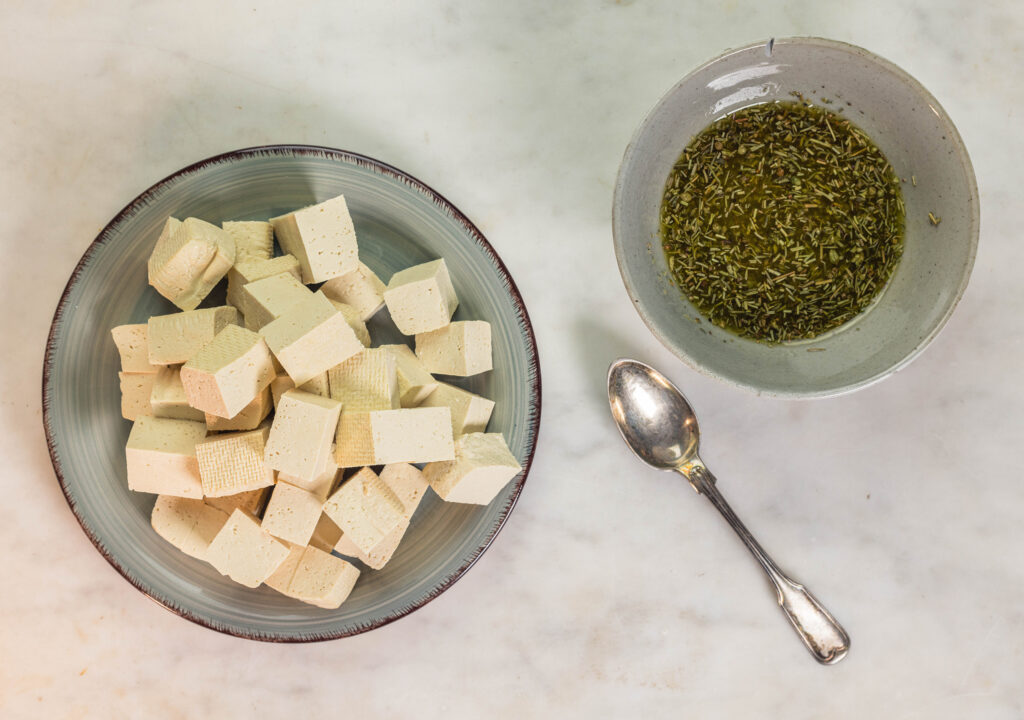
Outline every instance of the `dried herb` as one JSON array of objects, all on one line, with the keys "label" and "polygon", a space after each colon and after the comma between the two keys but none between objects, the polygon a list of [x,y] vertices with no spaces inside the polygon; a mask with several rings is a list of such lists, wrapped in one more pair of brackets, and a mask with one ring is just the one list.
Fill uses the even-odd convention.
[{"label": "dried herb", "polygon": [[680,156],[668,180],[661,209],[662,242],[669,269],[690,301],[716,325],[768,343],[812,338],[846,322],[864,310],[887,283],[903,252],[904,212],[898,177],[884,155],[859,128],[840,116],[805,103],[778,102],[750,107],[718,120],[695,137]]}]

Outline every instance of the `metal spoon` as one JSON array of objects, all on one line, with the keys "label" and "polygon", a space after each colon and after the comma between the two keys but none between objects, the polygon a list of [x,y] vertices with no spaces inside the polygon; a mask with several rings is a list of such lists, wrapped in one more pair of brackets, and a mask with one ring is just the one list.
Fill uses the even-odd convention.
[{"label": "metal spoon", "polygon": [[716,488],[716,480],[698,456],[699,430],[696,416],[683,395],[669,380],[649,366],[638,361],[622,359],[611,365],[608,377],[608,393],[613,417],[626,443],[639,458],[654,468],[680,472],[697,492],[706,496],[726,519],[764,569],[777,590],[778,602],[807,648],[821,664],[834,664],[847,655],[850,641],[844,629],[804,586],[787,577],[767,554],[739,519]]}]

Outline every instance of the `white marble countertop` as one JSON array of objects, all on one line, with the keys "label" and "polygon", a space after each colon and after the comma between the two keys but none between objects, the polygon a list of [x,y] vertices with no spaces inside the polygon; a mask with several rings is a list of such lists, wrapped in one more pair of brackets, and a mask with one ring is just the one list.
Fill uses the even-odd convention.
[{"label": "white marble countertop", "polygon": [[[636,2],[92,3],[5,3],[0,10],[0,185],[4,262],[0,267],[2,520],[3,578],[0,587],[0,713],[3,718],[238,717],[556,717],[1019,718],[1024,716],[1024,491],[1019,451],[1024,422],[1020,173],[1024,6],[1013,2]],[[138,192],[181,166],[228,149],[274,142],[326,144],[382,158],[438,188],[476,222],[502,255],[525,296],[538,335],[544,379],[544,413],[537,459],[519,505],[489,553],[443,597],[398,622],[357,638],[306,646],[264,645],[223,636],[181,620],[147,600],[108,566],[81,532],[54,479],[42,435],[39,385],[46,332],[61,290],[75,262],[101,227]],[[982,239],[971,286],[945,331],[921,358],[886,382],[846,397],[805,403],[762,399],[704,378],[682,366],[648,334],[623,292],[613,255],[609,220],[613,181],[624,147],[645,112],[682,74],[728,47],[793,34],[815,34],[861,44],[906,68],[937,96],[957,124],[973,157],[982,196]],[[854,638],[850,656],[835,668],[815,665],[785,622],[756,566],[709,505],[679,481],[640,466],[615,435],[602,395],[606,365],[623,354],[652,361],[682,385],[700,413],[708,460],[733,504],[766,546],[831,608]]]}]

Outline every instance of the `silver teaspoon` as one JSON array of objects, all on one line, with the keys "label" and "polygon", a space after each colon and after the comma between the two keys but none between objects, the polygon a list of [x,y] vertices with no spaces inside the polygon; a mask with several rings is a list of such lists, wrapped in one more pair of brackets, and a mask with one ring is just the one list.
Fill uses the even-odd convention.
[{"label": "silver teaspoon", "polygon": [[696,416],[681,392],[659,372],[641,362],[623,359],[609,367],[608,392],[613,417],[625,442],[642,461],[655,468],[682,474],[697,492],[706,496],[728,522],[763,568],[777,590],[778,602],[806,647],[821,664],[834,664],[846,656],[851,641],[844,629],[804,586],[786,576],[764,550],[735,514],[717,489],[715,478],[698,456],[699,430]]}]

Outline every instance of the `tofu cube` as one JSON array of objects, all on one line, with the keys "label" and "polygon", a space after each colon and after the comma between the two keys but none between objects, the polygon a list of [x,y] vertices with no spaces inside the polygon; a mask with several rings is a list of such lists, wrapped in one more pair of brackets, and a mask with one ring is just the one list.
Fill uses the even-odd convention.
[{"label": "tofu cube", "polygon": [[219,281],[224,277],[235,261],[234,241],[224,230],[197,218],[189,218],[179,223],[175,218],[169,218],[148,261],[148,282],[162,295],[183,310],[191,310],[197,307]]},{"label": "tofu cube", "polygon": [[324,500],[303,489],[279,480],[274,486],[262,522],[262,528],[276,537],[291,543],[304,546],[308,544],[322,513]]},{"label": "tofu cube", "polygon": [[332,304],[340,311],[360,342],[364,347],[368,347],[371,343],[371,339],[365,322],[360,318],[358,313],[354,307],[345,303],[331,299]]},{"label": "tofu cube", "polygon": [[298,387],[363,350],[363,346],[341,313],[323,294],[318,292],[311,297],[296,304],[281,316],[263,327],[260,332],[278,360]]},{"label": "tofu cube", "polygon": [[439,383],[437,389],[421,403],[419,407],[447,407],[451,409],[453,436],[457,437],[464,434],[481,432],[485,431],[495,405],[493,401],[453,385],[445,383]]},{"label": "tofu cube", "polygon": [[206,417],[203,412],[190,406],[187,399],[180,375],[180,368],[176,366],[164,366],[155,377],[149,402],[152,409],[152,416],[205,422]]},{"label": "tofu cube", "polygon": [[240,431],[256,429],[268,415],[272,408],[271,386],[266,386],[253,401],[232,418],[223,418],[207,413],[203,413],[208,430],[217,432],[230,431]]},{"label": "tofu cube", "polygon": [[236,509],[240,509],[254,516],[259,516],[262,512],[271,491],[269,486],[230,495],[215,497],[205,497],[204,502],[212,507],[216,508],[229,515]]},{"label": "tofu cube", "polygon": [[254,330],[258,330],[279,317],[296,304],[311,297],[314,293],[301,283],[297,276],[287,272],[283,272],[249,282],[241,288],[241,301],[245,317],[246,327]]},{"label": "tofu cube", "polygon": [[295,389],[286,392],[282,395],[271,427],[266,448],[266,462],[271,468],[306,481],[312,481],[322,474],[329,458],[332,440],[335,434],[342,405],[336,400]]},{"label": "tofu cube", "polygon": [[134,491],[193,498],[200,498],[204,495],[197,460],[197,445],[207,436],[204,423],[147,416],[140,416],[134,423],[126,445],[127,477],[129,488]]},{"label": "tofu cube", "polygon": [[417,408],[347,413],[342,414],[336,438],[336,459],[340,468],[408,462],[414,463],[450,460],[455,458],[451,422],[451,413],[448,407],[434,408]]},{"label": "tofu cube", "polygon": [[149,357],[148,334],[148,327],[145,323],[117,326],[111,330],[112,337],[120,355],[122,371],[126,373],[156,373],[161,367],[150,363]]},{"label": "tofu cube", "polygon": [[381,346],[381,348],[393,354],[396,360],[396,368],[400,398],[400,406],[408,408],[418,406],[438,387],[438,383],[409,347],[403,344]]},{"label": "tofu cube", "polygon": [[287,596],[326,609],[336,609],[347,599],[359,576],[359,570],[349,563],[315,547],[305,547],[299,555],[293,547],[289,560],[295,565],[293,569],[283,571],[275,575],[273,587]]},{"label": "tofu cube", "polygon": [[456,442],[456,457],[454,461],[431,463],[425,466],[423,473],[433,490],[445,501],[483,505],[490,503],[500,490],[521,471],[521,466],[509,450],[501,433],[471,433],[458,438]]},{"label": "tofu cube", "polygon": [[355,230],[344,196],[340,195],[329,200],[270,220],[282,249],[299,259],[303,283],[318,283],[347,274],[358,268],[358,250]]},{"label": "tofu cube", "polygon": [[365,349],[328,371],[329,385],[331,397],[341,402],[343,412],[354,412],[400,408],[396,361],[394,355],[384,349]]},{"label": "tofu cube", "polygon": [[408,523],[403,522],[388,534],[370,550],[365,552],[358,547],[347,534],[342,534],[333,549],[341,555],[358,559],[370,568],[377,570],[381,569],[390,561],[400,544],[408,528]]},{"label": "tofu cube", "polygon": [[492,370],[491,331],[490,324],[485,321],[463,321],[452,323],[438,330],[416,335],[416,354],[430,373],[465,377]]},{"label": "tofu cube", "polygon": [[128,420],[135,421],[138,417],[146,415],[153,415],[150,403],[150,397],[157,374],[147,373],[143,374],[118,372],[121,392],[121,407],[122,417]]},{"label": "tofu cube", "polygon": [[323,511],[359,549],[367,553],[397,527],[405,522],[403,505],[393,491],[369,468],[363,468],[354,475],[343,482],[324,504]]},{"label": "tofu cube", "polygon": [[319,469],[318,473],[311,481],[282,472],[277,475],[278,482],[284,481],[303,489],[315,495],[323,502],[335,488],[339,469],[334,459],[335,447],[333,443],[323,466]]},{"label": "tofu cube", "polygon": [[[328,375],[326,372],[314,377],[302,385],[299,389],[308,392],[319,395],[323,397],[330,397]],[[289,390],[295,388],[295,384],[288,375],[282,372],[274,381],[273,380],[270,387],[275,410],[280,402],[280,397]]]},{"label": "tofu cube", "polygon": [[439,329],[450,322],[458,304],[457,296],[451,282],[445,261],[440,259],[403,270],[392,276],[383,294],[384,299],[396,327],[405,335],[413,335]]},{"label": "tofu cube", "polygon": [[342,536],[342,531],[330,517],[322,513],[308,544],[310,546],[315,547],[329,553],[332,551]]},{"label": "tofu cube", "polygon": [[152,317],[148,320],[149,361],[156,365],[184,364],[227,326],[238,323],[239,317],[236,309],[228,306],[216,307]]},{"label": "tofu cube", "polygon": [[257,587],[275,572],[289,555],[289,546],[263,530],[255,518],[241,510],[235,510],[229,517],[208,548],[206,559],[218,572],[247,587]]},{"label": "tofu cube", "polygon": [[384,306],[383,293],[386,287],[376,274],[364,264],[360,262],[355,270],[326,282],[321,289],[328,298],[347,304],[353,307],[362,321],[368,320]]},{"label": "tofu cube", "polygon": [[232,418],[258,397],[276,376],[270,352],[264,339],[258,334],[235,325],[228,325],[181,368],[181,379],[190,405],[206,413],[225,418]]},{"label": "tofu cube", "polygon": [[151,525],[159,535],[183,552],[197,559],[205,560],[210,545],[217,534],[228,520],[228,514],[197,499],[160,495],[157,499],[151,515]]},{"label": "tofu cube", "polygon": [[212,436],[197,444],[195,450],[201,481],[202,496],[217,497],[232,495],[273,485],[275,481],[274,472],[265,462],[264,456],[269,427],[265,426],[253,431],[233,433],[225,433]]},{"label": "tofu cube", "polygon": [[273,256],[273,242],[274,238],[272,225],[268,222],[258,221],[224,221],[221,227],[234,240],[236,265],[252,260],[270,260]]},{"label": "tofu cube", "polygon": [[306,548],[301,545],[292,545],[286,558],[277,568],[273,573],[264,580],[264,584],[281,593],[289,596],[288,589],[291,579],[294,575],[299,562]]},{"label": "tofu cube", "polygon": [[284,255],[274,258],[261,260],[253,259],[237,262],[228,273],[227,303],[237,308],[246,318],[246,327],[253,330],[249,316],[250,310],[246,304],[246,299],[243,292],[244,286],[253,282],[280,274],[290,274],[297,280],[301,277],[297,260],[292,255]]}]

